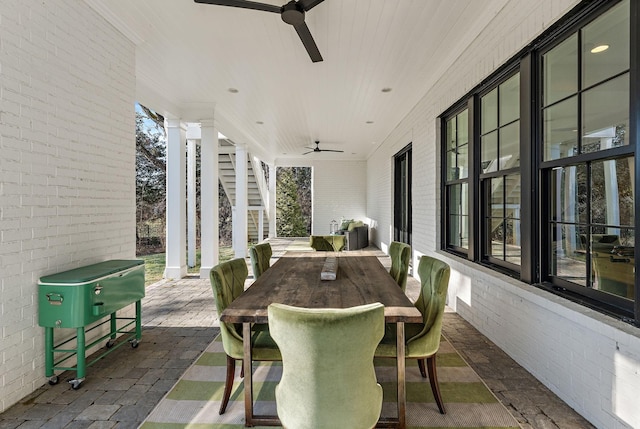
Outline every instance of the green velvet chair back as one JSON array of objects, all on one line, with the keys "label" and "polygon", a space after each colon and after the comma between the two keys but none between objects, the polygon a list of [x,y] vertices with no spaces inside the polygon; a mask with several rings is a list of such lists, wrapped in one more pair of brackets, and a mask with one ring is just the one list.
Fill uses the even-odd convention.
[{"label": "green velvet chair back", "polygon": [[382,404],[382,387],[377,383],[373,362],[374,352],[384,333],[384,306],[378,303],[343,309],[313,309],[293,307],[281,304],[271,304],[268,308],[269,329],[282,354],[283,368],[282,378],[276,389],[276,402],[278,415],[284,427],[301,429],[372,428],[379,418]]},{"label": "green velvet chair back", "polygon": [[269,243],[262,243],[251,247],[249,251],[254,279],[256,279],[265,271],[270,267],[270,261],[272,254],[272,249]]},{"label": "green velvet chair back", "polygon": [[450,274],[450,268],[448,264],[435,258],[424,255],[420,260],[418,267],[418,272],[421,283],[420,293],[415,305],[421,313],[423,317],[422,329],[415,335],[409,338],[407,344],[407,357],[429,356],[437,352],[440,342],[443,319]]},{"label": "green velvet chair back", "polygon": [[389,254],[392,264],[390,270],[390,274],[404,292],[406,288],[408,274],[411,255],[411,247],[407,244],[395,241],[392,241],[389,247]]},{"label": "green velvet chair back", "polygon": [[[211,269],[210,274],[210,280],[213,290],[217,314],[220,315],[225,308],[239,296],[243,293],[245,282],[248,276],[248,270],[245,260],[241,258],[237,258],[226,262],[221,263]],[[220,327],[223,344],[224,349],[227,355],[236,359],[242,359],[243,353],[241,326],[220,322]]]}]

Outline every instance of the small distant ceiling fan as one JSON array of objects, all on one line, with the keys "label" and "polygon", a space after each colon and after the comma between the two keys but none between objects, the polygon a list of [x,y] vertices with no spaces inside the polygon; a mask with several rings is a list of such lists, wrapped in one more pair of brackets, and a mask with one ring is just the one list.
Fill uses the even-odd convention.
[{"label": "small distant ceiling fan", "polygon": [[307,12],[325,0],[292,0],[280,7],[274,5],[246,0],[193,0],[198,3],[244,8],[263,11],[277,13],[281,15],[281,19],[286,23],[292,25],[298,34],[313,63],[324,61],[304,19]]},{"label": "small distant ceiling fan", "polygon": [[303,155],[305,155],[314,152],[345,152],[342,150],[336,150],[320,149],[319,146],[319,141],[316,140],[315,143],[316,147],[315,148],[307,147],[306,148],[311,150],[302,154]]}]

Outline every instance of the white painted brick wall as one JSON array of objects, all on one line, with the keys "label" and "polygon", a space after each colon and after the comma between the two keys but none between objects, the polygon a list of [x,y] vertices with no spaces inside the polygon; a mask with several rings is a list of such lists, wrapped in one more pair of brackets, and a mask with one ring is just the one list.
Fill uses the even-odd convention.
[{"label": "white painted brick wall", "polygon": [[392,239],[392,156],[410,142],[413,149],[413,236],[414,265],[422,254],[434,255],[448,262],[452,268],[448,304],[549,387],[565,401],[599,428],[640,428],[640,411],[637,398],[640,387],[640,330],[482,267],[438,251],[440,238],[440,146],[436,138],[437,117],[579,2],[572,0],[546,0],[537,2],[521,1],[508,1],[494,19],[401,122],[367,161],[367,213],[375,227],[370,238],[383,250]]},{"label": "white painted brick wall", "polygon": [[135,73],[134,46],[83,2],[78,0],[3,0],[0,4],[0,372],[0,412],[45,383],[43,331],[37,324],[37,281],[40,276],[108,259],[135,257],[135,130],[134,113]]},{"label": "white painted brick wall", "polygon": [[[366,217],[366,161],[355,161],[351,162],[345,161],[318,161],[313,163],[313,211],[312,234],[329,234],[331,221],[335,220],[339,223],[341,218],[368,221]],[[323,203],[315,203],[319,201]]]}]

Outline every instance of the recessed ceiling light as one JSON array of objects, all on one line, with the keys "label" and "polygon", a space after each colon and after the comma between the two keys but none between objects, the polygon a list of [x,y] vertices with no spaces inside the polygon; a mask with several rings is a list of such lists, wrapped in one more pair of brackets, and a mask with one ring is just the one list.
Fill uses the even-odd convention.
[{"label": "recessed ceiling light", "polygon": [[609,45],[603,44],[602,45],[594,46],[596,47],[592,48],[590,52],[593,53],[599,53],[604,51],[608,49],[609,47]]},{"label": "recessed ceiling light", "polygon": [[228,88],[228,92],[233,93],[234,93],[234,94],[239,92],[239,90],[235,88]]},{"label": "recessed ceiling light", "polygon": [[392,91],[392,88],[388,87],[386,87],[381,90],[383,93],[387,93]]}]

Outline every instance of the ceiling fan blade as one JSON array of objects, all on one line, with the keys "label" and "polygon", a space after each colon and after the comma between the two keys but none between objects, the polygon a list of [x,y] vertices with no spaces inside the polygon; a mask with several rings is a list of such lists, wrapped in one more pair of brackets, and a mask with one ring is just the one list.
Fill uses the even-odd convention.
[{"label": "ceiling fan blade", "polygon": [[308,11],[319,4],[323,2],[325,0],[299,0],[298,3],[303,9],[304,11]]},{"label": "ceiling fan blade", "polygon": [[271,12],[281,14],[281,7],[268,4],[262,3],[246,0],[193,0],[197,3],[216,5],[227,6],[257,10]]},{"label": "ceiling fan blade", "polygon": [[294,26],[294,27],[307,51],[313,63],[324,61],[312,36],[306,23],[302,22],[302,23]]},{"label": "ceiling fan blade", "polygon": [[334,150],[320,149],[320,151],[325,152],[338,152],[342,153],[345,151],[341,150]]},{"label": "ceiling fan blade", "polygon": [[306,152],[301,155],[304,155],[314,152],[314,150],[312,150],[307,152]]}]

